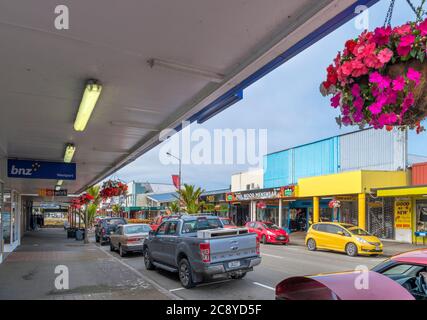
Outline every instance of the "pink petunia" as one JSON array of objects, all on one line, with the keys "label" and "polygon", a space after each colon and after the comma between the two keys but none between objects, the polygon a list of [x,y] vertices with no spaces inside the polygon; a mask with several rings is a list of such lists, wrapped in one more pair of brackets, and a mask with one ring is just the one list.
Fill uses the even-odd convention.
[{"label": "pink petunia", "polygon": [[398,91],[402,91],[405,87],[405,78],[402,76],[398,76],[397,78],[392,81],[393,90]]},{"label": "pink petunia", "polygon": [[335,108],[336,108],[340,105],[341,93],[339,93],[337,94],[330,99],[331,103],[331,106]]},{"label": "pink petunia", "polygon": [[405,98],[402,104],[402,114],[406,113],[407,110],[411,107],[412,107],[415,101],[414,102],[414,97],[412,92],[409,92],[407,96]]},{"label": "pink petunia", "polygon": [[408,34],[412,32],[411,27],[409,24],[405,24],[405,25],[400,26],[393,29],[393,32],[398,34],[399,35],[403,36]]},{"label": "pink petunia", "polygon": [[401,56],[407,56],[410,52],[412,48],[412,46],[415,40],[415,36],[413,35],[406,35],[401,38],[399,44],[397,48],[397,53]]},{"label": "pink petunia", "polygon": [[361,122],[363,120],[364,116],[362,112],[358,111],[357,111],[353,114],[353,118],[355,122]]},{"label": "pink petunia", "polygon": [[382,109],[382,106],[380,105],[376,102],[372,104],[367,108],[371,111],[371,113],[374,115],[381,113]]},{"label": "pink petunia", "polygon": [[421,75],[421,73],[417,71],[412,68],[409,68],[407,72],[407,78],[412,81],[418,86],[420,81]]},{"label": "pink petunia", "polygon": [[353,70],[352,62],[351,61],[347,61],[343,63],[340,69],[343,75],[347,77],[347,76],[351,75],[351,74]]},{"label": "pink petunia", "polygon": [[358,85],[357,83],[353,85],[351,89],[351,92],[354,97],[356,97],[360,96],[361,93],[359,83]]},{"label": "pink petunia", "polygon": [[353,60],[351,64],[353,69],[351,75],[354,77],[359,77],[368,73],[369,69],[359,60]]},{"label": "pink petunia", "polygon": [[421,35],[423,36],[427,35],[427,19],[425,20],[418,25],[417,28],[420,32]]},{"label": "pink petunia", "polygon": [[363,108],[364,104],[364,100],[359,96],[354,100],[353,104],[356,110],[361,111]]},{"label": "pink petunia", "polygon": [[369,77],[369,81],[372,83],[377,83],[381,82],[383,77],[379,72],[375,71],[376,72],[372,72]]},{"label": "pink petunia", "polygon": [[377,46],[382,46],[387,44],[390,40],[390,36],[392,32],[392,30],[390,26],[386,27],[379,27],[374,30],[374,34],[373,39]]},{"label": "pink petunia", "polygon": [[382,67],[383,67],[384,63],[383,63],[379,60],[375,54],[373,54],[365,57],[363,61],[364,61],[365,65],[370,68],[379,69]]},{"label": "pink petunia", "polygon": [[379,61],[384,64],[388,63],[391,59],[393,55],[393,51],[387,48],[385,48],[379,52],[377,56]]}]

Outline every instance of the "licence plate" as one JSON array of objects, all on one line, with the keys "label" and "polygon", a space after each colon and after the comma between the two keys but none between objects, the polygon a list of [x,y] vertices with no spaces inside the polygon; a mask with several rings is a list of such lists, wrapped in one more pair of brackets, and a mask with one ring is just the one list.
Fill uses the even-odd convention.
[{"label": "licence plate", "polygon": [[282,236],[278,236],[277,239],[279,240],[283,240],[286,239]]},{"label": "licence plate", "polygon": [[233,261],[228,263],[229,268],[235,268],[240,266],[240,261]]},{"label": "licence plate", "polygon": [[379,251],[380,249],[380,247],[378,246],[376,246],[376,250]]}]

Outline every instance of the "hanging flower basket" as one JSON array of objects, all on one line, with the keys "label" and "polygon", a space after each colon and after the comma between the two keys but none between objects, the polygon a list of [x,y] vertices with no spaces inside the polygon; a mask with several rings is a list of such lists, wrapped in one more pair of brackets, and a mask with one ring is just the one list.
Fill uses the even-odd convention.
[{"label": "hanging flower basket", "polygon": [[127,189],[128,189],[127,185],[119,181],[111,180],[107,180],[109,181],[104,182],[100,191],[100,195],[103,199],[120,196],[128,194],[127,193]]},{"label": "hanging flower basket", "polygon": [[393,28],[389,26],[376,28],[373,32],[364,31],[357,39],[347,40],[343,53],[339,52],[334,61],[327,69],[327,78],[321,85],[320,89],[323,95],[332,95],[331,106],[335,108],[340,108],[341,114],[337,119],[339,126],[357,125],[361,128],[371,126],[377,129],[385,128],[390,131],[394,127],[415,129],[419,133],[424,130],[420,122],[427,117],[427,68],[426,55],[427,33],[427,19],[419,23],[412,22]]},{"label": "hanging flower basket", "polygon": [[330,209],[331,208],[333,209],[337,208],[340,208],[341,206],[341,202],[338,200],[334,200],[336,199],[332,200],[331,200],[328,205]]}]

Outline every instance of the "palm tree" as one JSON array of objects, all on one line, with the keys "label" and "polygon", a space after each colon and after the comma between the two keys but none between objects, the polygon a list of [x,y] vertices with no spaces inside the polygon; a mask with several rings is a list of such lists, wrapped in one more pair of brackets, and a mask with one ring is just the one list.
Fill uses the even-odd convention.
[{"label": "palm tree", "polygon": [[118,215],[121,211],[121,206],[119,204],[115,204],[112,206],[112,210],[114,214],[115,212],[115,215]]},{"label": "palm tree", "polygon": [[180,210],[180,206],[179,201],[175,201],[169,204],[169,208],[171,212],[177,214],[175,213],[179,213]]},{"label": "palm tree", "polygon": [[197,187],[197,188],[193,185],[184,184],[182,189],[178,191],[179,197],[177,197],[182,203],[182,204],[185,208],[183,210],[189,214],[194,214],[199,213],[203,204],[199,199],[204,190],[199,187]]},{"label": "palm tree", "polygon": [[92,225],[100,202],[101,202],[101,198],[99,193],[100,191],[100,185],[96,185],[91,187],[86,190],[86,193],[92,196],[93,200],[88,204],[87,205],[83,214],[84,214],[85,228],[85,232],[84,243],[89,243],[88,236],[88,229],[89,225]]}]

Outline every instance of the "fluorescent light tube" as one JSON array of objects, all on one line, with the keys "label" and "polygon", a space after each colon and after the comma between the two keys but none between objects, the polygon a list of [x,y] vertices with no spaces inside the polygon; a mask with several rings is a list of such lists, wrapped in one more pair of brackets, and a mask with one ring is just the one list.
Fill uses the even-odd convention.
[{"label": "fluorescent light tube", "polygon": [[86,86],[80,105],[74,124],[74,129],[77,131],[84,131],[94,109],[99,97],[103,87],[95,82],[89,82]]},{"label": "fluorescent light tube", "polygon": [[66,163],[70,163],[72,161],[75,151],[76,147],[72,144],[68,144],[66,147],[65,153],[64,156],[64,162]]}]

